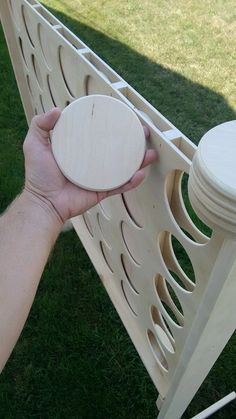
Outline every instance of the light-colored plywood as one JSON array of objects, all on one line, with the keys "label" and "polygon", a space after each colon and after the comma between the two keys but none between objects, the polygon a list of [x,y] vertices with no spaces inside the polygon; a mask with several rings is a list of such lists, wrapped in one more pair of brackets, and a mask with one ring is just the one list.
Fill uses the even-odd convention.
[{"label": "light-colored plywood", "polygon": [[[135,113],[141,124],[145,124],[150,129],[150,145],[158,152],[158,159],[147,171],[146,179],[141,186],[130,192],[107,199],[81,216],[73,218],[72,222],[151,378],[159,393],[158,404],[160,418],[179,419],[227,342],[235,327],[235,297],[236,289],[235,274],[236,245],[235,236],[235,171],[234,162],[235,148],[235,122],[211,131],[201,142],[198,151],[195,145],[169,121],[143,98],[89,48],[36,0],[1,0],[0,5],[1,18],[27,117],[29,122],[33,112],[37,114],[48,110],[53,106],[64,108],[70,103],[81,97],[100,94],[112,97],[125,104]],[[212,227],[212,234],[208,237],[195,225],[186,208],[185,182],[190,172],[189,193],[194,208],[202,219]],[[183,253],[188,261],[188,271],[181,263]]]},{"label": "light-colored plywood", "polygon": [[52,138],[52,149],[56,160],[61,170],[67,178],[77,185],[88,190],[103,191],[114,189],[128,182],[141,165],[144,157],[146,147],[143,127],[135,113],[126,105],[120,101],[111,97],[102,95],[92,95],[78,99],[64,109],[53,131]]},{"label": "light-colored plywood", "polygon": [[190,198],[195,209],[198,214],[206,223],[224,234],[230,235],[235,239],[236,229],[236,172],[235,167],[236,145],[236,121],[231,121],[222,124],[212,129],[204,135],[199,145],[198,152],[193,162],[191,170],[191,181],[189,184],[189,192]]}]

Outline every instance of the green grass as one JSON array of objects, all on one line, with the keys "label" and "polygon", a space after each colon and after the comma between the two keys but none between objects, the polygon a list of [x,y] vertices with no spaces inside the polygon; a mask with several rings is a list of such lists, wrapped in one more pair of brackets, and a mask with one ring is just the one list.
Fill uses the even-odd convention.
[{"label": "green grass", "polygon": [[[73,231],[60,236],[46,268],[29,318],[19,341],[1,377],[0,386],[0,418],[11,419],[42,418],[148,419],[156,417],[155,397],[156,391],[77,237]],[[236,113],[235,70],[235,57],[236,12],[234,0],[201,1],[121,0],[95,0],[91,2],[84,0],[46,0],[45,4],[125,79],[196,143],[208,129],[224,121],[235,119]],[[2,31],[0,31],[0,66],[1,70],[0,125],[1,132],[0,147],[0,203],[2,212],[22,187],[24,170],[21,147],[27,128]],[[235,337],[233,337],[183,417],[189,418],[235,388]],[[235,405],[231,404],[213,418],[235,418]]]}]

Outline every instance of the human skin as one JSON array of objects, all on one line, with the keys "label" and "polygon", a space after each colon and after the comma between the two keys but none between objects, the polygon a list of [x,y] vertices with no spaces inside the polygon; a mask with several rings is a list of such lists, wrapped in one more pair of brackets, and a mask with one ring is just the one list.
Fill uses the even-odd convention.
[{"label": "human skin", "polygon": [[[156,158],[155,150],[147,150],[142,167],[127,184],[115,190],[107,192],[95,192],[82,189],[74,185],[63,176],[56,163],[53,156],[49,139],[49,135],[61,113],[57,107],[47,113],[33,118],[23,146],[25,161],[25,185],[22,192],[0,218],[0,352],[0,371],[2,370],[22,330],[30,310],[42,274],[49,255],[65,221],[70,218],[83,213],[106,197],[119,193],[125,192],[139,185],[145,177],[145,172],[143,168],[153,162]],[[147,128],[144,129],[147,137]]]}]

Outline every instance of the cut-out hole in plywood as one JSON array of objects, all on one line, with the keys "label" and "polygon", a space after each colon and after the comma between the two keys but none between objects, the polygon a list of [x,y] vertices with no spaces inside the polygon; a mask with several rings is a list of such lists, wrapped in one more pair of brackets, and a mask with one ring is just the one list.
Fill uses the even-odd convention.
[{"label": "cut-out hole in plywood", "polygon": [[92,238],[93,236],[94,238],[94,235],[91,221],[90,220],[89,212],[87,212],[89,211],[85,212],[82,216],[83,219],[88,232]]},{"label": "cut-out hole in plywood", "polygon": [[30,95],[32,95],[32,90],[30,80],[30,78],[28,74],[26,76],[26,81],[27,85]]},{"label": "cut-out hole in plywood", "polygon": [[157,307],[153,306],[151,306],[151,317],[158,339],[160,343],[168,352],[173,353],[175,352],[174,344],[174,340],[172,335],[164,322],[161,314],[157,309]]},{"label": "cut-out hole in plywood", "polygon": [[139,294],[134,293],[133,289],[128,285],[125,281],[121,280],[121,288],[123,295],[124,298],[133,316],[137,317],[136,301],[134,300],[136,299],[135,294],[137,295]]},{"label": "cut-out hole in plywood", "polygon": [[24,23],[25,30],[26,32],[31,45],[33,46],[31,47],[35,47],[34,34],[34,27],[33,27],[29,12],[28,13],[28,9],[23,5],[21,7],[22,18]]},{"label": "cut-out hole in plywood", "polygon": [[99,203],[99,206],[104,214],[108,219],[111,219],[112,217],[112,206],[111,199],[108,198],[103,200]]},{"label": "cut-out hole in plywood", "polygon": [[[192,292],[195,286],[195,277],[191,261],[183,247],[176,238],[169,233],[164,231],[159,234],[158,242],[162,257],[169,274],[169,276],[173,282],[179,287],[190,292]],[[185,266],[186,263],[190,265]],[[184,271],[187,269],[187,272]],[[173,273],[176,275],[175,277]]]},{"label": "cut-out hole in plywood", "polygon": [[100,72],[97,72],[92,75],[89,75],[85,76],[83,85],[84,89],[84,94],[88,96],[88,95],[97,94],[104,94],[104,93],[108,94],[108,89],[104,89],[104,86],[101,86],[101,83],[99,77],[102,77],[103,81],[107,82],[107,78],[104,74]]},{"label": "cut-out hole in plywood", "polygon": [[210,238],[212,234],[212,229],[205,224],[197,215],[193,209],[190,202],[188,194],[188,186],[187,188],[189,176],[187,173],[183,173],[183,175],[181,181],[181,190],[184,203],[188,214],[192,221],[201,232],[206,236]]},{"label": "cut-out hole in plywood", "polygon": [[18,38],[19,40],[20,49],[23,60],[24,63],[27,69],[28,69],[28,65],[26,61],[25,52],[24,54],[24,49],[21,37]]},{"label": "cut-out hole in plywood", "polygon": [[[179,170],[174,170],[167,175],[165,183],[165,191],[167,199],[169,204],[170,210],[176,222],[181,228],[185,235],[193,241],[195,241],[200,244],[204,244],[208,242],[208,238],[199,228],[199,224],[194,224],[197,220],[197,215],[195,218],[195,214],[192,209],[190,212],[186,209],[189,201],[188,198],[187,190],[183,191],[183,179],[186,179],[187,175]],[[172,188],[174,183],[174,189]]]},{"label": "cut-out hole in plywood", "polygon": [[127,193],[125,193],[121,195],[123,203],[128,214],[131,219],[137,227],[142,228],[144,225],[144,220],[145,218],[140,205],[137,205],[137,192],[134,190],[132,190]]},{"label": "cut-out hole in plywood", "polygon": [[72,97],[76,97],[77,93],[78,78],[76,76],[73,69],[79,65],[77,57],[74,54],[68,53],[67,49],[61,46],[60,46],[58,50],[58,54],[60,67],[62,76],[63,79],[66,87],[69,93]]},{"label": "cut-out hole in plywood", "polygon": [[186,251],[180,242],[172,235],[171,238],[171,242],[174,253],[179,265],[188,278],[192,283],[196,283],[195,276],[193,266],[187,252]]},{"label": "cut-out hole in plywood", "polygon": [[123,240],[128,253],[136,264],[139,265],[142,263],[142,255],[140,246],[137,241],[137,232],[130,227],[127,223],[123,222],[121,224],[121,231]]},{"label": "cut-out hole in plywood", "polygon": [[112,264],[111,257],[109,253],[111,250],[108,246],[104,241],[100,241],[100,247],[101,253],[106,264],[111,273],[114,273],[112,266]]},{"label": "cut-out hole in plywood", "polygon": [[168,370],[168,364],[165,355],[158,342],[154,334],[151,330],[147,330],[147,338],[151,348],[153,354],[155,358],[157,363],[161,369],[165,372],[169,371]]},{"label": "cut-out hole in plywood", "polygon": [[40,67],[36,58],[34,54],[31,55],[32,64],[35,76],[37,80],[39,87],[42,88],[43,86],[43,81],[41,72]]},{"label": "cut-out hole in plywood", "polygon": [[48,31],[46,31],[45,27],[40,23],[38,23],[37,29],[39,42],[40,48],[41,46],[42,55],[48,68],[51,69],[52,69],[53,65],[54,49],[51,43],[48,42]]},{"label": "cut-out hole in plywood", "polygon": [[103,240],[110,246],[109,232],[110,228],[110,223],[109,218],[108,220],[106,216],[104,216],[103,212],[99,212],[98,214],[97,212],[97,223],[101,233]]},{"label": "cut-out hole in plywood", "polygon": [[42,112],[45,113],[46,112],[45,107],[43,101],[42,95],[39,96],[40,100],[40,103],[42,108]]},{"label": "cut-out hole in plywood", "polygon": [[133,272],[135,271],[134,267],[134,263],[129,260],[128,257],[123,254],[121,254],[121,263],[125,276],[131,287],[137,294],[139,293],[137,289],[137,285],[135,284],[134,279]]},{"label": "cut-out hole in plywood", "polygon": [[165,278],[163,278],[159,273],[155,278],[154,283],[156,292],[159,299],[164,309],[164,313],[168,314],[169,316],[175,324],[179,326],[183,326],[184,324],[184,319],[183,310],[180,301],[175,292],[173,288],[169,283],[167,287],[167,282]]},{"label": "cut-out hole in plywood", "polygon": [[49,93],[53,104],[56,108],[57,104],[56,101],[54,97],[54,93],[53,95],[51,84],[50,77],[51,76],[47,75],[47,82]]}]

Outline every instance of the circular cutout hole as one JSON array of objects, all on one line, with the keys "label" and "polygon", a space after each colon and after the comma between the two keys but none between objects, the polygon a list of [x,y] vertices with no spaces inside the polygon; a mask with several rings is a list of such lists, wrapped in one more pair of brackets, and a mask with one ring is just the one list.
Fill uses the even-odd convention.
[{"label": "circular cutout hole", "polygon": [[24,5],[21,6],[23,22],[25,27],[26,32],[31,45],[34,47],[34,45],[31,26],[30,19],[30,17],[28,13],[28,12],[24,6]]},{"label": "circular cutout hole", "polygon": [[192,292],[194,289],[194,284],[192,284],[189,280],[188,283],[187,283],[182,280],[181,279],[177,274],[170,269],[169,272],[174,282],[178,284],[180,287],[189,292]]},{"label": "circular cutout hole", "polygon": [[104,215],[109,219],[111,219],[112,215],[112,211],[111,198],[107,198],[103,200],[97,205],[99,205]]},{"label": "circular cutout hole", "polygon": [[124,281],[121,281],[121,286],[124,297],[132,313],[136,318],[137,316],[137,314],[133,306],[134,304],[133,305],[127,295],[128,294],[127,289],[125,285]]},{"label": "circular cutout hole", "polygon": [[165,311],[169,316],[169,317],[177,326],[181,326],[181,328],[184,324],[184,321],[183,310],[180,302],[176,294],[172,288],[162,276],[158,274],[155,278],[155,287],[157,294],[158,297]]},{"label": "circular cutout hole", "polygon": [[121,194],[122,200],[126,210],[128,214],[131,219],[135,224],[137,227],[142,228],[144,224],[144,217],[140,208],[140,206],[137,201],[137,194],[135,190],[132,190],[127,193]]},{"label": "circular cutout hole", "polygon": [[128,226],[125,222],[121,222],[121,231],[123,240],[126,248],[130,256],[137,265],[140,265],[140,262],[142,258],[141,252],[137,242],[137,240],[134,235],[132,228]]},{"label": "circular cutout hole", "polygon": [[26,60],[24,51],[23,46],[22,40],[20,36],[18,39],[19,40],[19,44],[21,53],[24,63],[26,66],[28,68]]},{"label": "circular cutout hole", "polygon": [[184,203],[188,214],[195,226],[205,235],[210,238],[212,234],[212,230],[200,219],[194,211],[192,207],[189,199],[188,190],[188,183],[189,175],[185,173],[183,173],[181,183],[181,190]]},{"label": "circular cutout hole", "polygon": [[135,291],[138,295],[139,293],[133,283],[131,279],[133,271],[133,267],[131,262],[129,262],[127,257],[124,256],[126,255],[121,254],[121,262],[125,276],[130,285],[134,291],[134,293]]},{"label": "circular cutout hole", "polygon": [[39,98],[40,98],[40,102],[42,109],[43,113],[45,113],[45,108],[43,102],[42,95],[40,95]]},{"label": "circular cutout hole", "polygon": [[77,55],[74,54],[74,51],[68,53],[68,50],[67,50],[61,46],[60,46],[58,50],[58,54],[61,73],[65,84],[66,88],[71,96],[74,97],[76,96],[77,79],[77,75],[75,78],[74,68],[79,65],[78,64],[77,59]]},{"label": "circular cutout hole", "polygon": [[158,240],[161,253],[165,264],[167,269],[169,270],[170,276],[175,283],[180,287],[185,290],[189,292],[193,292],[195,285],[195,277],[193,268],[190,260],[185,250],[178,240],[168,232],[165,231],[160,233]]},{"label": "circular cutout hole", "polygon": [[168,364],[165,356],[163,351],[157,341],[155,336],[151,330],[147,330],[147,336],[151,349],[156,360],[159,366],[160,366],[166,371],[168,371]]},{"label": "circular cutout hole", "polygon": [[40,68],[36,59],[33,53],[31,56],[32,62],[34,73],[38,83],[39,87],[42,88],[43,81],[42,78]]},{"label": "circular cutout hole", "polygon": [[208,242],[210,234],[209,235],[210,230],[197,216],[193,210],[189,201],[187,188],[188,176],[187,174],[179,170],[176,170],[169,173],[166,179],[165,185],[165,189],[167,198],[171,212],[177,223],[187,237],[192,240],[200,244],[204,244]]},{"label": "circular cutout hole", "polygon": [[111,273],[115,273],[114,272],[111,266],[111,263],[109,262],[110,256],[108,252],[108,249],[104,242],[101,241],[99,242],[100,246],[101,252],[105,261],[107,266]]},{"label": "circular cutout hole", "polygon": [[47,82],[50,95],[52,101],[54,106],[56,107],[56,105],[57,107],[56,102],[52,93],[51,85],[50,82],[50,78],[48,74],[47,76]]},{"label": "circular cutout hole", "polygon": [[94,237],[92,226],[90,221],[88,213],[84,213],[82,216],[83,219],[86,227],[91,237]]},{"label": "circular cutout hole", "polygon": [[165,323],[163,321],[163,319],[155,306],[151,306],[151,316],[155,329],[159,341],[170,353],[174,353],[175,351],[173,344],[173,337],[170,333],[168,328],[167,330]]},{"label": "circular cutout hole", "polygon": [[52,63],[52,47],[50,42],[48,42],[48,37],[45,33],[45,29],[42,27],[40,23],[39,23],[37,28],[38,32],[38,36],[39,42],[44,60],[48,68],[52,69],[51,61]]},{"label": "circular cutout hole", "polygon": [[168,282],[169,281],[166,281],[166,285],[170,296],[175,306],[182,315],[183,315],[183,310],[178,298],[177,298],[176,294],[173,289]]},{"label": "circular cutout hole", "polygon": [[[87,75],[85,78],[84,83],[84,85],[85,95],[102,94],[107,94],[105,93],[104,92],[104,81],[102,84],[102,80],[99,79],[94,76]],[[108,93],[107,93],[108,95],[110,94]]]},{"label": "circular cutout hole", "polygon": [[168,335],[173,342],[173,345],[175,341],[174,340],[174,336],[170,326],[162,313],[160,313],[161,318],[163,322],[165,329],[166,330]]},{"label": "circular cutout hole", "polygon": [[27,85],[30,93],[32,96],[32,91],[30,81],[29,75],[27,73],[26,77]]},{"label": "circular cutout hole", "polygon": [[174,253],[177,260],[182,269],[189,279],[194,283],[195,283],[195,276],[192,264],[188,255],[186,251],[179,241],[172,235],[171,236],[171,242]]},{"label": "circular cutout hole", "polygon": [[97,222],[100,230],[104,239],[109,246],[109,240],[107,239],[109,228],[109,221],[105,216],[104,218],[103,213],[97,213]]}]

